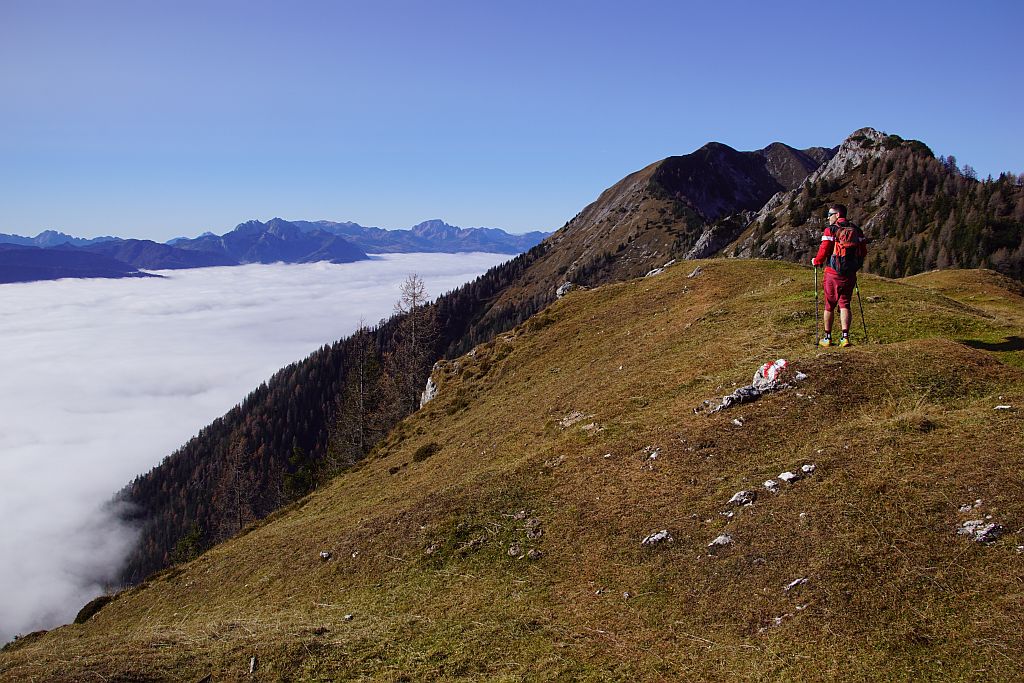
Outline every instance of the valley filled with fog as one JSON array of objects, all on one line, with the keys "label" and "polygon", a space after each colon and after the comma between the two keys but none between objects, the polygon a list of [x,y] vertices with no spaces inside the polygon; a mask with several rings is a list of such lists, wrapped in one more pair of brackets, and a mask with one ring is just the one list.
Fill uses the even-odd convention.
[{"label": "valley filled with fog", "polygon": [[121,487],[162,460],[212,420],[222,415],[276,370],[355,330],[361,318],[370,326],[391,315],[401,282],[413,271],[424,280],[431,298],[453,289],[510,257],[502,254],[391,254],[352,264],[256,265],[161,272],[165,278],[66,280],[0,286],[0,483],[0,644],[19,634],[68,622],[87,601],[103,591],[133,540],[131,530],[124,528],[104,506]]}]

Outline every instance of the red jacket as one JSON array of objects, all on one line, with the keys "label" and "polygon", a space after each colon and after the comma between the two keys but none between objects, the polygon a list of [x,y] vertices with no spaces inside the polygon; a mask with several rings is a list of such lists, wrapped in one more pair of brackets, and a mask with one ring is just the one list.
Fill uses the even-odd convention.
[{"label": "red jacket", "polygon": [[824,231],[819,249],[811,264],[817,266],[825,265],[826,274],[838,275],[832,258],[835,241],[834,233],[840,228],[847,227],[853,227],[857,235],[856,239],[858,243],[856,247],[856,253],[863,259],[867,252],[866,245],[868,241],[858,227],[843,218],[839,218],[834,226],[827,226]]}]

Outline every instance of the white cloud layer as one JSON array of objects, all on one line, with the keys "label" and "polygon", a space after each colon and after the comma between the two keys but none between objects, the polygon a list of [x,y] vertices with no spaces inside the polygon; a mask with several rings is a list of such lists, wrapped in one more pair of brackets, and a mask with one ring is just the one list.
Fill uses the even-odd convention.
[{"label": "white cloud layer", "polygon": [[391,314],[401,281],[412,271],[422,276],[432,297],[451,290],[509,257],[497,254],[395,254],[351,264],[256,265],[163,272],[167,279],[69,280],[0,286],[0,541],[0,644],[18,634],[67,622],[114,576],[134,539],[104,507],[115,492],[139,474],[150,469],[283,366],[355,330],[361,317],[370,325]]}]

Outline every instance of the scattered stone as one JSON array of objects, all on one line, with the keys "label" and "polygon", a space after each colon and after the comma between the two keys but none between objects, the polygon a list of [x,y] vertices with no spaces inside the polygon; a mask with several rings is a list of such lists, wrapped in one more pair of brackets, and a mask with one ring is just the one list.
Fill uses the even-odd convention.
[{"label": "scattered stone", "polygon": [[648,537],[644,538],[641,544],[645,546],[654,546],[664,542],[674,542],[673,538],[666,528],[662,530],[651,534]]},{"label": "scattered stone", "polygon": [[641,453],[641,457],[646,460],[657,460],[660,454],[660,449],[654,446],[646,446]]},{"label": "scattered stone", "polygon": [[440,544],[434,543],[425,549],[425,554],[429,556],[434,554],[439,551],[441,547]]},{"label": "scattered stone", "polygon": [[508,550],[508,555],[512,557],[519,557],[522,553],[522,547],[517,543],[513,543]]},{"label": "scattered stone", "polygon": [[528,514],[526,510],[520,510],[513,515],[513,519],[518,520],[522,520],[526,519],[527,515]]},{"label": "scattered stone", "polygon": [[601,426],[596,423],[589,423],[589,424],[582,426],[581,430],[585,432],[597,432],[604,431],[604,427]]},{"label": "scattered stone", "polygon": [[559,299],[563,297],[575,288],[575,285],[571,282],[565,282],[557,288],[555,297]]},{"label": "scattered stone", "polygon": [[603,456],[604,459],[610,459],[613,457],[612,453],[608,453]]},{"label": "scattered stone", "polygon": [[606,589],[602,587],[603,588],[599,588],[595,591],[595,595],[598,596],[602,595],[606,590]]},{"label": "scattered stone", "polygon": [[345,621],[351,621],[355,618],[353,614],[347,614],[343,617]]},{"label": "scattered stone", "polygon": [[693,278],[699,276],[703,271],[702,267],[698,266],[686,277],[691,278]]},{"label": "scattered stone", "polygon": [[988,522],[983,519],[979,520],[971,520],[963,523],[957,533],[960,535],[966,535],[976,542],[987,544],[995,541],[1007,533],[1006,528],[999,524]]},{"label": "scattered stone", "polygon": [[784,588],[784,592],[789,592],[793,589],[808,582],[808,578],[804,577],[803,578],[799,578],[791,582]]},{"label": "scattered stone", "polygon": [[743,417],[739,417],[732,420],[732,424],[738,427],[742,427],[744,424],[744,419]]},{"label": "scattered stone", "polygon": [[460,554],[464,557],[470,553],[479,549],[487,541],[487,536],[483,535],[472,539],[461,546],[459,549]]},{"label": "scattered stone", "polygon": [[1013,406],[1009,405],[1003,404],[1002,405],[998,405],[993,409],[998,410],[1011,410]]},{"label": "scattered stone", "polygon": [[798,474],[788,471],[786,471],[779,474],[777,478],[787,483],[792,483],[800,478]]},{"label": "scattered stone", "polygon": [[534,518],[529,518],[525,524],[525,530],[527,538],[533,540],[541,538],[543,534],[543,532],[540,519]]},{"label": "scattered stone", "polygon": [[1024,554],[1024,545],[1018,545],[1016,548],[1017,553],[1020,554]]},{"label": "scattered stone", "polygon": [[567,428],[582,420],[593,416],[588,416],[579,411],[573,411],[562,419],[559,423],[562,428]]},{"label": "scattered stone", "polygon": [[623,598],[624,600],[628,600],[633,597],[631,593],[627,591],[623,593]]},{"label": "scattered stone", "polygon": [[774,493],[778,491],[779,485],[777,481],[771,480],[767,480],[763,482],[763,487],[769,491]]},{"label": "scattered stone", "polygon": [[959,511],[961,513],[966,513],[981,506],[983,501],[980,499],[976,499],[973,504],[969,503],[960,506]]},{"label": "scattered stone", "polygon": [[544,466],[549,469],[554,469],[566,460],[565,455],[564,454],[557,457],[545,461]]},{"label": "scattered stone", "polygon": [[658,275],[664,272],[664,267],[660,267],[652,270],[648,272],[645,276],[646,277],[650,277]]},{"label": "scattered stone", "polygon": [[540,559],[544,556],[543,552],[536,549],[531,549],[526,556],[528,560],[532,561],[536,561]]},{"label": "scattered stone", "polygon": [[732,511],[728,511],[724,512],[722,512],[719,514],[729,519],[733,518],[735,513]]},{"label": "scattered stone", "polygon": [[801,467],[801,471],[805,474],[812,474],[816,469],[816,465],[812,464],[806,464]]},{"label": "scattered stone", "polygon": [[708,547],[714,550],[733,544],[733,538],[728,534],[721,534],[709,543]]},{"label": "scattered stone", "polygon": [[351,556],[353,559],[357,558],[360,553],[360,551],[356,550],[351,555]]},{"label": "scattered stone", "polygon": [[736,506],[747,506],[751,505],[755,502],[757,495],[755,491],[741,490],[733,495],[728,502],[728,504]]},{"label": "scattered stone", "polygon": [[331,559],[332,555],[329,551],[323,551],[318,554],[319,555],[322,561],[327,561]]},{"label": "scattered stone", "polygon": [[802,512],[800,513],[799,514],[799,518],[801,522],[805,522],[808,516],[806,512]]},{"label": "scattered stone", "polygon": [[807,379],[808,377],[809,376],[804,373],[799,371],[797,371],[794,376],[795,381],[803,381]]}]

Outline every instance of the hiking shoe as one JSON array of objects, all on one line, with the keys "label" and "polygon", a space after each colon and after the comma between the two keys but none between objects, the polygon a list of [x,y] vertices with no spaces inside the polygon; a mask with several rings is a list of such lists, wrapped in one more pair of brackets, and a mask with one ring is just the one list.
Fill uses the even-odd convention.
[{"label": "hiking shoe", "polygon": [[830,337],[823,337],[823,338],[819,340],[818,345],[822,347],[827,347],[831,346],[831,341]]},{"label": "hiking shoe", "polygon": [[847,337],[842,337],[839,343],[839,346],[843,348],[847,347],[851,345],[851,340]]}]

